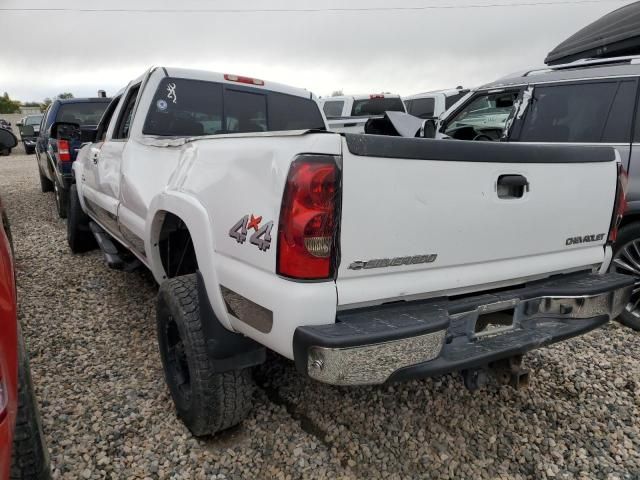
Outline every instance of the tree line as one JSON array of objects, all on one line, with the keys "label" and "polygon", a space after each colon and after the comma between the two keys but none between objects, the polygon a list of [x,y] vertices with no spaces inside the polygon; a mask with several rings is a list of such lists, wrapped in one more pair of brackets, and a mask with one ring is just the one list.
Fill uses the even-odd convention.
[{"label": "tree line", "polygon": [[[20,102],[20,101],[11,99],[6,91],[1,97],[0,95],[0,114],[5,114],[20,113],[20,107],[39,107],[41,112],[44,112],[48,106],[52,103],[53,99],[48,97],[41,102]],[[54,97],[54,99],[65,99],[74,98],[73,94],[69,92],[63,92]]]}]

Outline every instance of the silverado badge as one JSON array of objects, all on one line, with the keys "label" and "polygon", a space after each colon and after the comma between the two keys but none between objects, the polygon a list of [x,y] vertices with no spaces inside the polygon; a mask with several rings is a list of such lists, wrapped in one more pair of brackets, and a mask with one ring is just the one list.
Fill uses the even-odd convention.
[{"label": "silverado badge", "polygon": [[348,268],[354,270],[378,268],[406,265],[410,265],[432,263],[436,260],[438,254],[428,254],[422,255],[388,258],[378,259],[373,259],[366,261],[355,261],[350,264]]},{"label": "silverado badge", "polygon": [[250,237],[250,243],[257,246],[261,251],[265,251],[269,249],[271,244],[271,231],[273,227],[273,221],[266,222],[261,228],[260,224],[262,221],[262,216],[254,216],[254,214],[244,216],[237,222],[233,225],[229,231],[229,236],[235,239],[238,243],[243,244],[245,241],[249,230],[253,229],[254,231]]}]

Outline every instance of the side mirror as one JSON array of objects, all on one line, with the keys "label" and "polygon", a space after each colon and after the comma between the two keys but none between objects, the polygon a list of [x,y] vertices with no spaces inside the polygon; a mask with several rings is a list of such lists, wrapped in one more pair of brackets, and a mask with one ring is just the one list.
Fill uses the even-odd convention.
[{"label": "side mirror", "polygon": [[60,122],[55,122],[50,126],[48,133],[51,138],[58,139],[58,138],[63,139],[80,138],[81,136],[80,125],[76,123]]},{"label": "side mirror", "polygon": [[420,137],[434,139],[436,135],[437,124],[435,119],[426,119],[422,124],[420,131]]},{"label": "side mirror", "polygon": [[18,142],[17,138],[11,131],[4,129],[0,129],[0,150],[11,149],[16,146]]},{"label": "side mirror", "polygon": [[23,137],[35,136],[34,126],[30,125],[23,125],[25,126],[20,125],[20,135]]},{"label": "side mirror", "polygon": [[23,123],[22,122],[18,122],[17,121],[16,126],[21,127],[23,126]]}]

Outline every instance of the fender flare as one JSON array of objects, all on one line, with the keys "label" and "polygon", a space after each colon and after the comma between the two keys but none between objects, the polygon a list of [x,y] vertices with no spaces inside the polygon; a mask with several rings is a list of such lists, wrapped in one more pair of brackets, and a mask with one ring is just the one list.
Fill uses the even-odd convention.
[{"label": "fender flare", "polygon": [[185,224],[191,236],[200,272],[205,285],[208,299],[216,316],[222,325],[230,331],[234,331],[225,308],[215,267],[215,246],[211,224],[211,220],[205,207],[195,198],[182,192],[176,191],[164,191],[152,200],[148,212],[145,228],[145,249],[151,270],[156,280],[160,284],[167,278],[161,260],[157,241],[161,230],[166,213],[170,213],[180,218]]}]

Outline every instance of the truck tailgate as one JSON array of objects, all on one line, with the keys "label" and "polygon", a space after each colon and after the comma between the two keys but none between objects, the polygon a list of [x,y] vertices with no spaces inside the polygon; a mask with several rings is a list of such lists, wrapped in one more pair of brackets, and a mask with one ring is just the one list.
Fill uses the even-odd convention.
[{"label": "truck tailgate", "polygon": [[448,140],[430,140],[347,134],[343,141],[343,190],[340,241],[341,261],[337,277],[339,305],[350,305],[439,295],[442,291],[459,293],[515,283],[525,279],[601,264],[605,259],[605,247],[615,198],[618,156],[614,149],[603,147],[541,146]]}]

